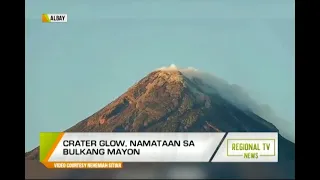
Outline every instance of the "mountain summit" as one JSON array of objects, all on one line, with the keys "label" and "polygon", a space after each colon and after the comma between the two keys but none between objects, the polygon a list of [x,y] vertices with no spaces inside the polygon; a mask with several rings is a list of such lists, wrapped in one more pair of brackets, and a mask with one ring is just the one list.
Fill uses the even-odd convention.
[{"label": "mountain summit", "polygon": [[[115,100],[97,112],[67,130],[70,132],[279,132],[276,126],[262,118],[252,110],[256,105],[240,87],[236,85],[231,85],[220,79],[208,74],[200,72],[193,68],[179,69],[174,65],[157,69],[149,74],[130,88],[123,94]],[[279,136],[279,160],[286,159],[294,160],[294,144],[281,136]],[[38,159],[38,148],[26,153],[26,159]]]}]

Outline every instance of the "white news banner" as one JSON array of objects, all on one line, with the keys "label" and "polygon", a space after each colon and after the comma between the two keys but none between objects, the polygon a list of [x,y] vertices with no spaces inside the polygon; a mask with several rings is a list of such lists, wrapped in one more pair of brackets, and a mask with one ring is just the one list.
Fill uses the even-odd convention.
[{"label": "white news banner", "polygon": [[278,162],[278,133],[269,133],[265,132],[261,133],[113,133],[67,133],[41,133],[40,138],[40,160],[47,166],[53,166],[53,162],[133,162]]}]

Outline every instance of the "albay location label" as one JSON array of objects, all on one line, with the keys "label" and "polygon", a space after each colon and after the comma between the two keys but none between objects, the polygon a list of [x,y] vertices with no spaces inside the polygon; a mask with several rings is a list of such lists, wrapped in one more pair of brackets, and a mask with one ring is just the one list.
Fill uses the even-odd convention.
[{"label": "albay location label", "polygon": [[68,17],[67,14],[42,14],[42,22],[45,23],[61,23],[65,22],[64,23],[68,21]]}]

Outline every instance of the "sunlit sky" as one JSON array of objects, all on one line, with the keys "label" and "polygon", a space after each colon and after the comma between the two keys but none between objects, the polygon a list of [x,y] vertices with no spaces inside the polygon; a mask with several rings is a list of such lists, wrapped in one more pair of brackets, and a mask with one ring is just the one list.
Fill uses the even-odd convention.
[{"label": "sunlit sky", "polygon": [[[294,0],[288,0],[109,0],[56,0],[52,1],[36,0],[26,0],[26,151],[38,146],[39,132],[50,131],[63,131],[92,114],[126,91],[130,86],[156,68],[169,65],[173,63],[181,67],[194,67],[200,70],[212,73],[230,82],[244,87],[258,102],[270,105],[278,115],[290,121],[294,121],[295,103],[294,94],[295,76],[294,65]],[[41,23],[41,17],[42,13],[68,13],[68,23]]]}]

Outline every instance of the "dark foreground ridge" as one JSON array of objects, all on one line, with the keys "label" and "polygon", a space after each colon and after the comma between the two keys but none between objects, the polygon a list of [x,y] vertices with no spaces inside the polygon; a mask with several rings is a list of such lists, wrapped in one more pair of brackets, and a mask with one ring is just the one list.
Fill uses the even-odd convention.
[{"label": "dark foreground ridge", "polygon": [[[129,89],[129,90],[114,101],[89,117],[65,131],[68,132],[278,132],[278,129],[273,125],[252,112],[239,109],[217,93],[212,93],[204,92],[200,79],[193,79],[187,78],[179,71],[156,71],[151,73]],[[294,162],[295,152],[294,144],[281,136],[279,136],[279,162]],[[39,148],[33,150],[25,154],[26,160],[35,160],[39,159]]]}]

